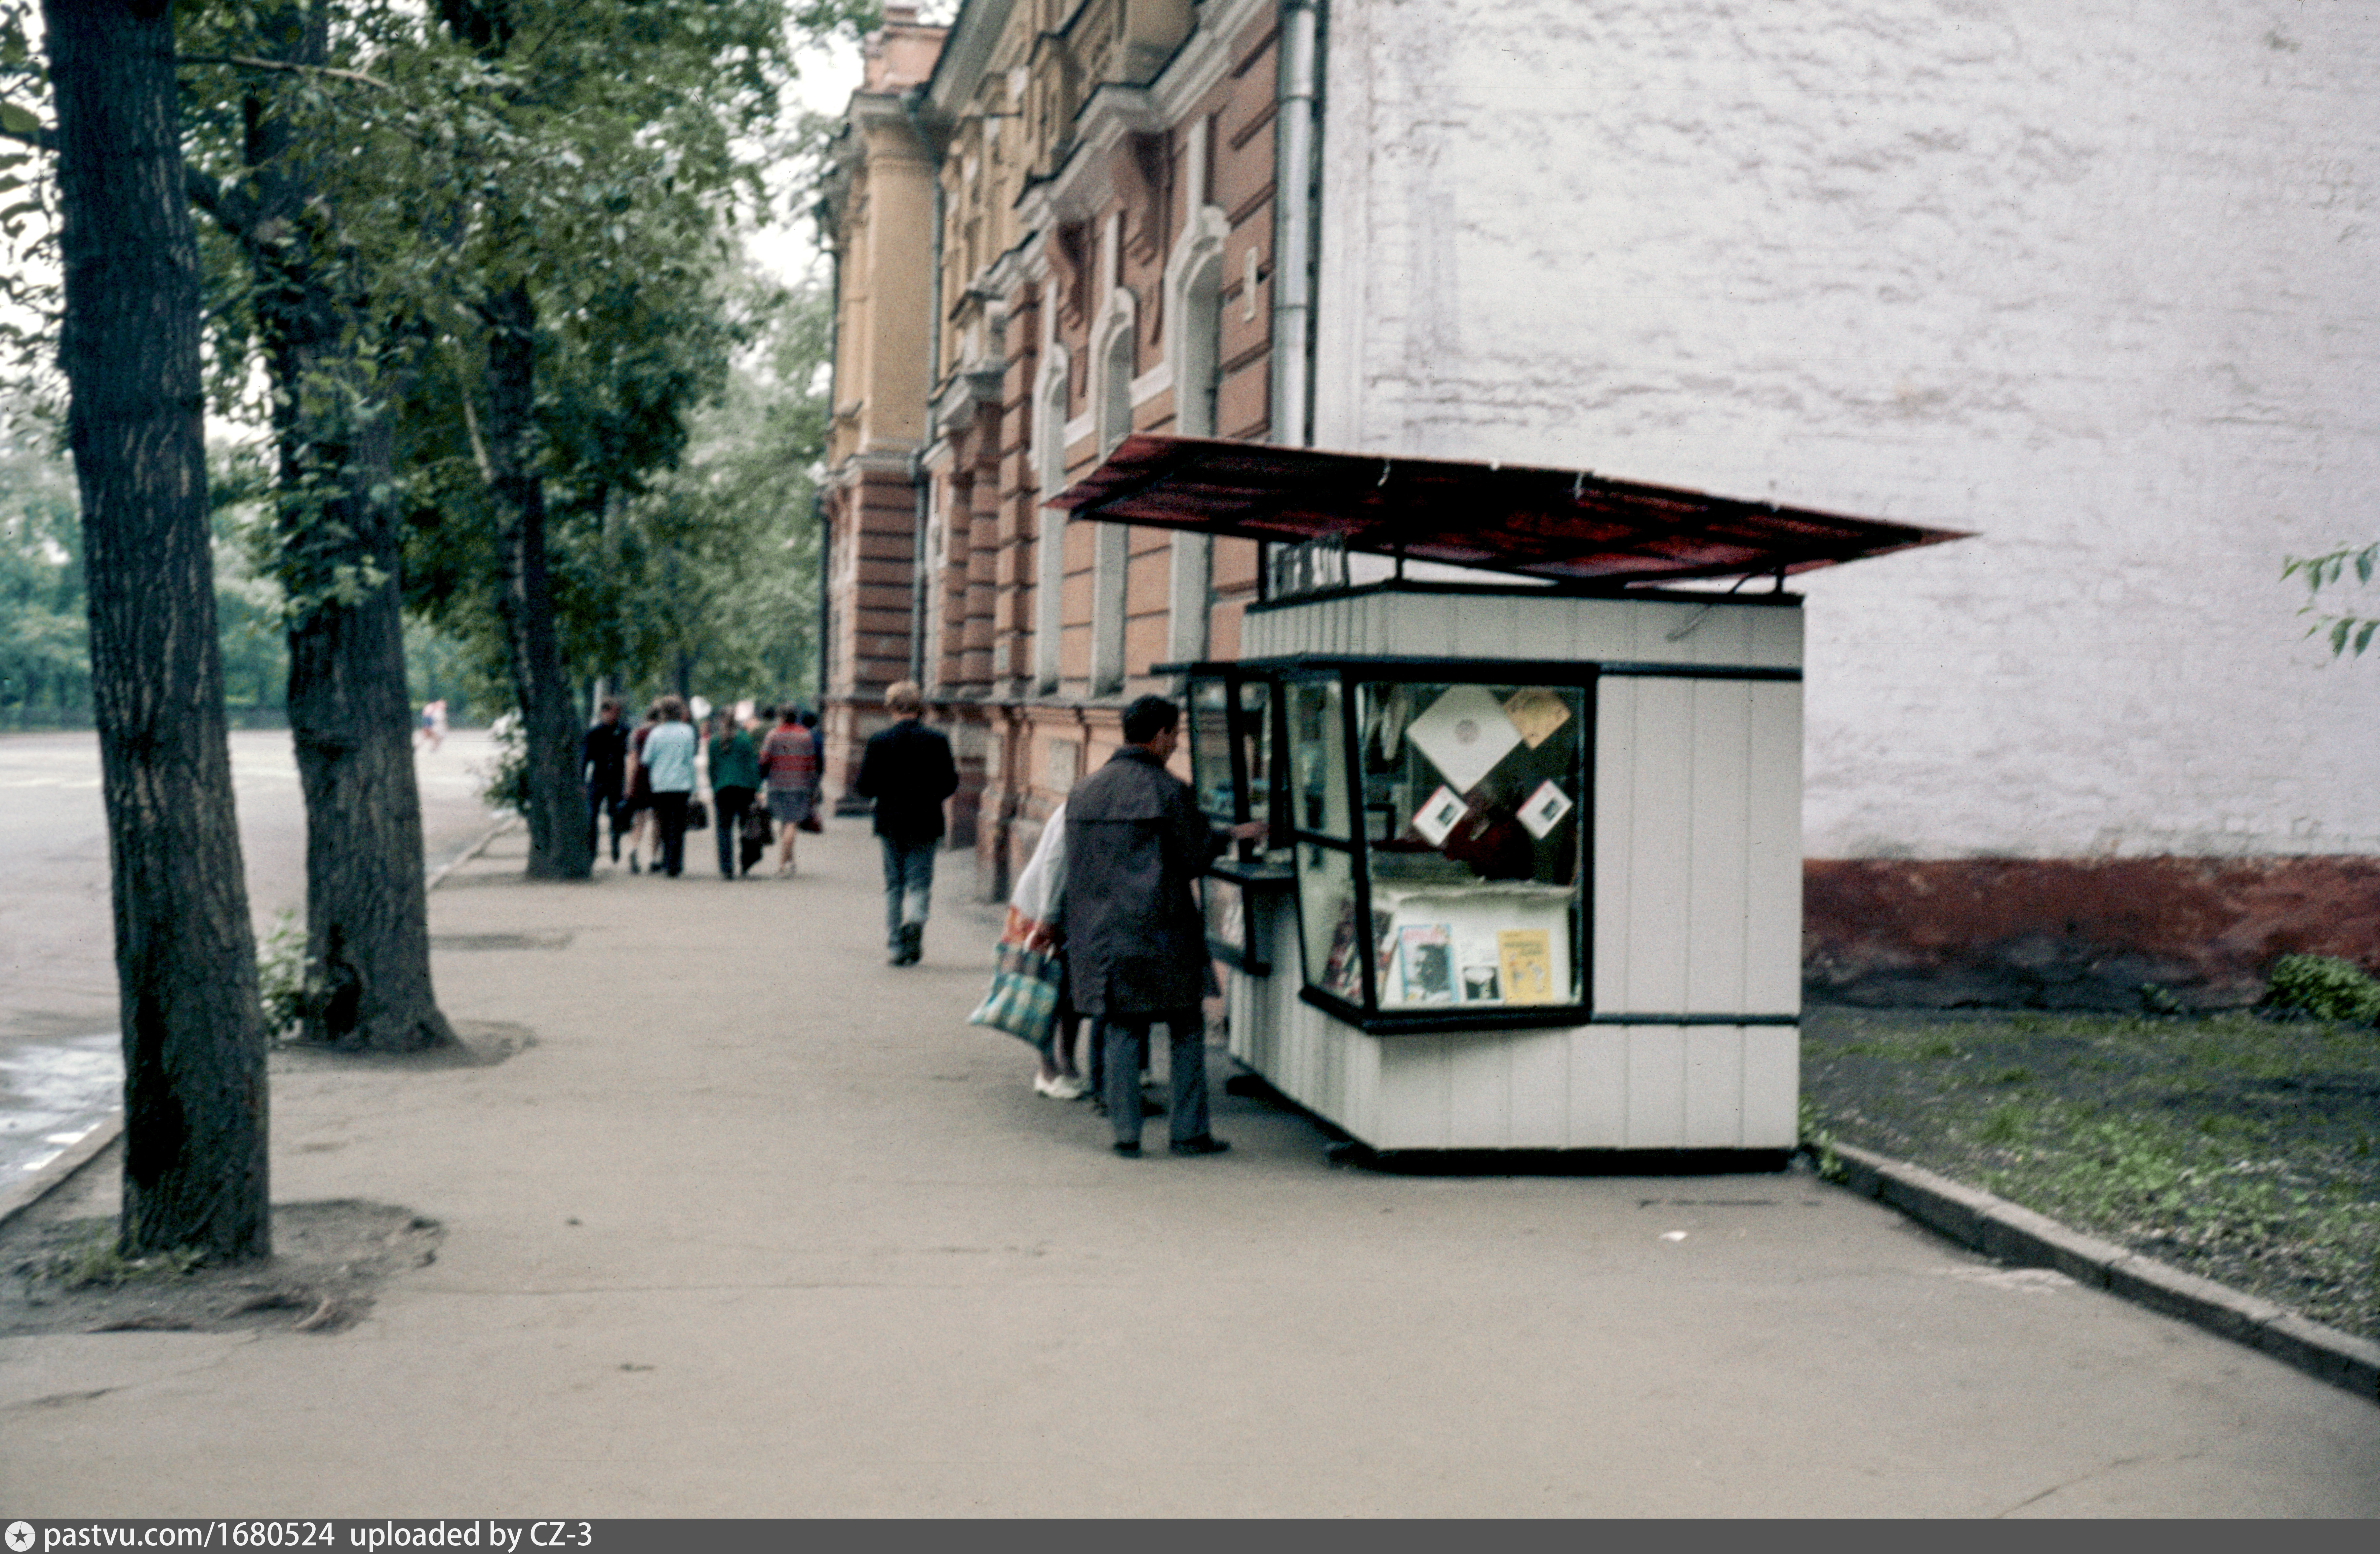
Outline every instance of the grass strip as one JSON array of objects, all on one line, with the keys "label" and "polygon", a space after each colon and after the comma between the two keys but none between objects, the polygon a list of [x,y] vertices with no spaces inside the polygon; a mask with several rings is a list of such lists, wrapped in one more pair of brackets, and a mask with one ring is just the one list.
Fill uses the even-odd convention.
[{"label": "grass strip", "polygon": [[1810,1130],[1912,1161],[2140,1253],[2280,1304],[2342,1330],[2380,1340],[2380,1033],[2368,1026],[2314,1022],[2277,1023],[2248,1015],[2155,1018],[1825,1009],[1814,1011],[1804,1028],[1804,1094]]}]

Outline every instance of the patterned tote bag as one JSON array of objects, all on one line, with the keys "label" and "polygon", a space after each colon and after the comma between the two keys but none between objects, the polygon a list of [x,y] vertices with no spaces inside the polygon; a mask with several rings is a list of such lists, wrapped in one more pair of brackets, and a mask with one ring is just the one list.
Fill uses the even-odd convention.
[{"label": "patterned tote bag", "polygon": [[1004,1031],[1038,1048],[1048,1045],[1055,1026],[1062,969],[1054,954],[1004,942],[998,949],[998,965],[985,999],[968,1017],[969,1023]]}]

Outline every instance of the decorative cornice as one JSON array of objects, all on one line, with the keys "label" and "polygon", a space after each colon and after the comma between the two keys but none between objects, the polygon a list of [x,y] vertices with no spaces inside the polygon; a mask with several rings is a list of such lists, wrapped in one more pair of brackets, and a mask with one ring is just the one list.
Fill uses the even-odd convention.
[{"label": "decorative cornice", "polygon": [[1007,365],[1002,360],[956,373],[947,380],[929,405],[929,423],[938,437],[946,438],[957,432],[979,407],[1000,405]]},{"label": "decorative cornice", "polygon": [[1097,88],[1076,117],[1074,145],[1064,164],[1044,188],[1045,201],[1051,217],[1059,221],[1086,219],[1102,211],[1115,196],[1114,171],[1116,152],[1129,135],[1160,133],[1168,127],[1154,94],[1147,88],[1105,82]]}]

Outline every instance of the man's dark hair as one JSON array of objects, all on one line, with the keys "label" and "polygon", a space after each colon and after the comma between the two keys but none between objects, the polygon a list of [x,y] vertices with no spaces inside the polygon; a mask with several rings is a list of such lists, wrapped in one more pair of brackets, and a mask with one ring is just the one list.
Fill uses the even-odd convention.
[{"label": "man's dark hair", "polygon": [[1146,745],[1164,731],[1179,724],[1180,710],[1170,698],[1155,695],[1145,695],[1129,703],[1123,715],[1123,732],[1125,742],[1134,745]]}]

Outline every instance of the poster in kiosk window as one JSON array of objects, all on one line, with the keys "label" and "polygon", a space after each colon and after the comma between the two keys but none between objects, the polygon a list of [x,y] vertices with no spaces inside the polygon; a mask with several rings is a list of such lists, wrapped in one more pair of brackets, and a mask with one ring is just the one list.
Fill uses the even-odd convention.
[{"label": "poster in kiosk window", "polygon": [[1404,730],[1404,736],[1429,759],[1457,794],[1468,793],[1524,739],[1495,695],[1481,685],[1464,684],[1451,686]]}]

